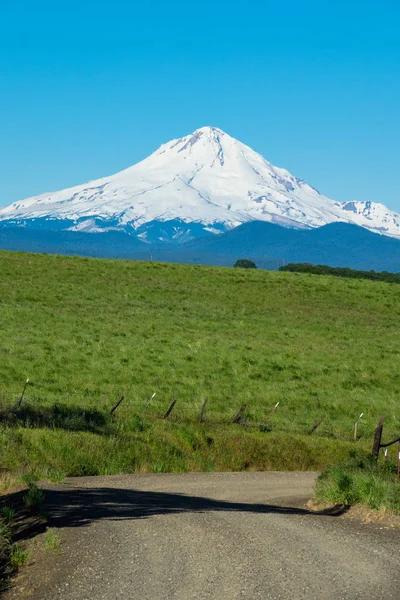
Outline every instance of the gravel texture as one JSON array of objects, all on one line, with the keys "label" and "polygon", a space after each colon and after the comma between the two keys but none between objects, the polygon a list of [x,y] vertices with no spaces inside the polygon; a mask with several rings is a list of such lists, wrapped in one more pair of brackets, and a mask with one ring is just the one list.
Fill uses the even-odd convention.
[{"label": "gravel texture", "polygon": [[58,555],[41,551],[37,542],[34,562],[22,572],[6,596],[7,600],[29,598],[33,600],[212,599],[224,600],[243,599],[339,599],[387,600],[400,597],[400,532],[374,524],[364,524],[348,519],[333,511],[329,514],[314,514],[305,507],[312,494],[316,473],[287,473],[209,473],[71,478],[62,484],[46,485],[46,508],[49,518],[49,527],[59,529],[62,537],[62,553]]}]

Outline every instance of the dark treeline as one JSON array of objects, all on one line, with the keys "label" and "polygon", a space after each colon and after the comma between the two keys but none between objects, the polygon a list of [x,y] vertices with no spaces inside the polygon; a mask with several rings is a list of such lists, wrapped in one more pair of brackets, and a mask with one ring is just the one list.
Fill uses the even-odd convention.
[{"label": "dark treeline", "polygon": [[309,263],[290,263],[287,265],[279,268],[280,271],[285,271],[307,273],[326,275],[330,275],[349,278],[360,278],[391,283],[400,283],[400,273],[393,273],[385,271],[377,272],[373,270],[369,271],[356,270],[348,268],[332,267],[324,265],[313,265]]}]

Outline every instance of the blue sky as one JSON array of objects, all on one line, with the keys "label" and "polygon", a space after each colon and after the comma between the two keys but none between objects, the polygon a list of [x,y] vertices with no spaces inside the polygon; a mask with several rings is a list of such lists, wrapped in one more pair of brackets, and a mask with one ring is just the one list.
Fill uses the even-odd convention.
[{"label": "blue sky", "polygon": [[24,197],[77,184],[121,170],[147,156],[161,144],[207,124],[217,126],[257,150],[276,165],[282,166],[336,200],[378,200],[400,212],[400,190],[397,181],[400,163],[400,8],[399,0],[337,0],[330,2],[311,0],[184,1],[178,0],[129,1],[73,0],[0,0],[0,206]]}]

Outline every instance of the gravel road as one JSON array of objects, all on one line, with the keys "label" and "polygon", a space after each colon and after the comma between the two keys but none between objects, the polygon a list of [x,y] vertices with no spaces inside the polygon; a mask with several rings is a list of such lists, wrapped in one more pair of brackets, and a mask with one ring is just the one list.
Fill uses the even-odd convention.
[{"label": "gravel road", "polygon": [[400,531],[376,525],[366,525],[340,515],[310,513],[305,506],[312,493],[315,473],[208,473],[204,474],[149,475],[72,478],[62,484],[46,485],[46,510],[49,516],[49,527],[57,529],[62,535],[62,551],[59,555],[41,550],[43,543],[36,542],[35,562],[25,569],[6,595],[6,599],[55,600],[109,600],[132,599],[142,600],[195,599],[300,599],[335,600],[344,599],[383,600],[400,597]]}]

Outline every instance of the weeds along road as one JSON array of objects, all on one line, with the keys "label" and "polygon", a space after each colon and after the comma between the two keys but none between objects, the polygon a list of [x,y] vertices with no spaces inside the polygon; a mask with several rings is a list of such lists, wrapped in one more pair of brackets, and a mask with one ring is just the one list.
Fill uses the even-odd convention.
[{"label": "weeds along road", "polygon": [[117,476],[68,479],[64,484],[47,485],[45,509],[49,518],[48,526],[61,530],[63,551],[58,555],[40,550],[40,539],[36,540],[35,562],[24,570],[6,595],[6,599],[61,600],[178,599],[319,599],[387,599],[400,597],[399,551],[400,547],[399,531],[359,523],[342,516],[311,514],[304,505],[311,496],[315,473],[208,473],[202,474]]}]

